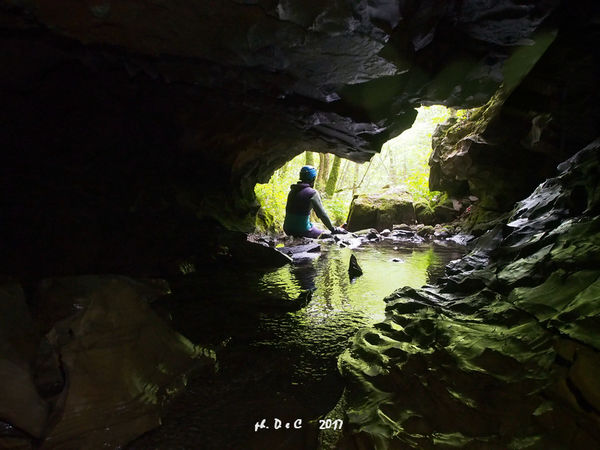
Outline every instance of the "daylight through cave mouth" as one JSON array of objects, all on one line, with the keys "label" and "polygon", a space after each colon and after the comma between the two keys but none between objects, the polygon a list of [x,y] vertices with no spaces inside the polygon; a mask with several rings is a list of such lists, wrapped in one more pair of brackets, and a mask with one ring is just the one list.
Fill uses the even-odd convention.
[{"label": "daylight through cave mouth", "polygon": [[[267,183],[257,183],[254,189],[260,208],[257,218],[257,231],[276,233],[281,232],[284,219],[287,196],[291,185],[298,181],[300,168],[306,165],[314,166],[317,171],[317,176],[314,187],[319,191],[325,208],[334,224],[338,226],[347,224],[353,200],[359,196],[386,197],[401,197],[426,209],[430,210],[443,199],[443,193],[439,191],[432,191],[429,186],[430,170],[429,161],[432,151],[432,137],[438,125],[460,122],[470,114],[468,110],[454,110],[441,105],[417,107],[417,116],[411,127],[387,142],[367,162],[357,163],[333,154],[305,151],[275,170]],[[313,219],[318,220],[314,214]]]}]

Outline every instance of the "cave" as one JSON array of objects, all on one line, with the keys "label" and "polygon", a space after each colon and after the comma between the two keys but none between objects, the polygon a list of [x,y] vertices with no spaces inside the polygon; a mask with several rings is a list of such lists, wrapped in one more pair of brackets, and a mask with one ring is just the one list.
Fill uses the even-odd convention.
[{"label": "cave", "polygon": [[[595,87],[600,77],[600,7],[593,1],[539,0],[534,1],[334,0],[113,1],[109,0],[1,0],[0,5],[0,144],[3,148],[1,217],[0,316],[0,447],[5,448],[385,448],[594,448],[600,445],[600,226],[600,95]],[[397,278],[394,292],[380,302],[386,313],[379,321],[343,337],[343,350],[326,361],[331,367],[317,405],[302,405],[313,385],[294,385],[295,396],[271,396],[285,384],[278,363],[259,351],[220,353],[232,341],[257,332],[256,314],[234,308],[180,307],[194,296],[212,297],[214,289],[233,289],[231,297],[245,295],[245,273],[263,266],[290,265],[288,255],[249,239],[259,212],[253,186],[266,182],[276,169],[307,149],[365,163],[380,151],[382,144],[410,127],[423,104],[477,111],[464,120],[451,120],[435,129],[429,186],[451,198],[477,198],[460,225],[462,234],[470,236],[463,253],[444,263],[437,280],[413,286]],[[226,369],[232,358],[258,367],[249,372]],[[205,285],[191,287],[189,273],[204,274]],[[282,307],[270,301],[255,305],[261,312]],[[255,405],[252,390],[268,399]]]}]

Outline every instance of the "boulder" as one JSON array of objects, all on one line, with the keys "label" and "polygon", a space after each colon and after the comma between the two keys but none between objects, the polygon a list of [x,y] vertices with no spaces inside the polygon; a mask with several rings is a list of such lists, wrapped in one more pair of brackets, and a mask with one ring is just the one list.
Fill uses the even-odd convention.
[{"label": "boulder", "polygon": [[226,232],[219,237],[224,253],[231,258],[231,262],[241,265],[266,268],[273,267],[280,267],[292,262],[292,258],[286,254],[271,247],[267,243],[255,242],[249,241],[247,233],[239,232]]},{"label": "boulder", "polygon": [[427,225],[432,225],[436,223],[435,211],[427,205],[420,203],[416,203],[414,206],[416,221],[419,223]]},{"label": "boulder", "polygon": [[381,194],[363,194],[355,196],[351,203],[347,227],[349,231],[354,231],[369,228],[375,228],[378,230],[391,229],[394,224],[403,223],[414,223],[416,218],[415,211],[410,195],[406,193],[390,192]]},{"label": "boulder", "polygon": [[170,397],[185,386],[187,373],[196,366],[211,371],[214,367],[214,355],[195,345],[171,329],[147,304],[147,286],[128,278],[116,276],[87,276],[43,281],[39,301],[42,308],[47,300],[52,304],[77,304],[77,311],[57,321],[47,335],[49,341],[60,355],[66,379],[66,384],[52,418],[53,426],[48,431],[44,445],[53,448],[80,448],[119,447],[160,424],[161,408]]}]

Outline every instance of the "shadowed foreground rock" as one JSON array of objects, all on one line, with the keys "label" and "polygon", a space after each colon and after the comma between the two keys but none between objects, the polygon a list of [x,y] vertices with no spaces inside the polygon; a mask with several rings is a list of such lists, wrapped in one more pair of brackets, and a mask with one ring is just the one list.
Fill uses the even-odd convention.
[{"label": "shadowed foreground rock", "polygon": [[481,237],[471,253],[447,267],[447,276],[440,286],[417,290],[403,288],[386,298],[386,321],[358,333],[351,348],[341,356],[339,364],[349,386],[347,394],[349,427],[338,448],[430,448],[447,445],[476,448],[596,448],[600,443],[599,423],[600,373],[600,306],[598,289],[600,250],[600,199],[597,174],[600,167],[600,139],[559,166],[560,175],[543,183],[526,199],[518,203],[507,225],[500,225]]},{"label": "shadowed foreground rock", "polygon": [[[119,448],[136,437],[159,425],[161,409],[166,401],[185,386],[187,373],[192,369],[214,370],[214,355],[192,343],[169,327],[148,305],[148,299],[165,293],[165,284],[137,281],[124,277],[107,275],[72,277],[45,280],[41,283],[35,309],[38,324],[25,319],[29,314],[24,302],[13,309],[12,315],[3,314],[2,318],[10,318],[17,327],[2,323],[2,342],[14,342],[12,355],[0,355],[0,369],[4,375],[8,369],[21,371],[22,376],[3,376],[3,393],[0,399],[0,417],[34,437],[40,438],[43,448]],[[9,304],[4,300],[23,298],[22,292],[18,287],[9,291],[5,287],[2,292],[3,305]],[[38,328],[49,330],[43,341],[25,336]],[[52,361],[64,376],[64,383],[53,380]],[[17,405],[10,402],[14,396],[4,389],[13,389],[19,401]],[[59,390],[53,393],[47,387],[58,384]],[[45,394],[41,399],[35,389]]]},{"label": "shadowed foreground rock", "polygon": [[[67,386],[59,402],[58,423],[50,430],[45,442],[48,448],[76,446],[80,448],[118,447],[160,424],[160,406],[171,396],[186,385],[186,372],[199,363],[210,369],[214,366],[212,356],[169,328],[149,307],[137,283],[122,277],[102,277],[101,284],[95,279],[89,279],[90,290],[83,294],[87,306],[79,313],[56,323],[47,336],[60,354],[67,380]],[[70,286],[78,282],[76,277]]]}]

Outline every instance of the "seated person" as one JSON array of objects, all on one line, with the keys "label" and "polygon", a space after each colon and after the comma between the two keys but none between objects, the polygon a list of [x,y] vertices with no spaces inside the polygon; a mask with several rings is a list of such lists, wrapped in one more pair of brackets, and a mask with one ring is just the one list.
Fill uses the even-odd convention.
[{"label": "seated person", "polygon": [[311,210],[314,209],[317,216],[329,230],[332,233],[344,233],[347,231],[340,228],[334,227],[322,205],[319,193],[313,188],[317,173],[317,170],[311,166],[304,166],[300,171],[300,181],[291,187],[286,206],[286,215],[283,228],[286,234],[291,236],[317,238],[325,232],[318,228],[311,223],[309,219]]}]

